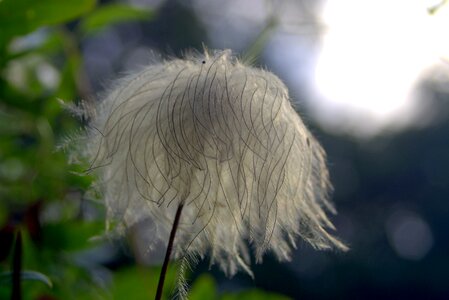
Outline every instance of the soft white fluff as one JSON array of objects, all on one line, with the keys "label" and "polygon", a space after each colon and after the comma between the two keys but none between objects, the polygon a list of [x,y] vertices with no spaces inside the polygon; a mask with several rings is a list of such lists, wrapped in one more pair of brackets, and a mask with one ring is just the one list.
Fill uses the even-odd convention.
[{"label": "soft white fluff", "polygon": [[229,51],[219,51],[211,55],[207,54],[172,60],[150,66],[137,73],[122,79],[110,94],[96,107],[96,114],[91,123],[86,147],[92,170],[97,169],[100,175],[109,219],[117,225],[116,229],[123,229],[145,218],[152,218],[157,227],[155,238],[167,242],[176,209],[180,203],[184,204],[180,224],[175,241],[175,257],[210,256],[211,263],[217,263],[227,275],[234,275],[240,268],[251,274],[248,247],[252,248],[258,263],[267,250],[273,251],[280,260],[288,260],[298,235],[317,248],[346,247],[324,229],[333,227],[324,210],[335,211],[327,198],[330,187],[324,151],[306,128],[290,103],[287,88],[276,76],[266,71],[246,66],[233,57]]}]

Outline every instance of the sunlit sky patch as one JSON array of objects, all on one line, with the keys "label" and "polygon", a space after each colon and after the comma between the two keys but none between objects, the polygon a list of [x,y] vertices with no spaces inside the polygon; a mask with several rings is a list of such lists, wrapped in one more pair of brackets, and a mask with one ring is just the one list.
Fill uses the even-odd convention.
[{"label": "sunlit sky patch", "polygon": [[428,8],[434,6],[437,2],[413,0],[328,0],[322,12],[322,20],[326,26],[326,32],[323,38],[322,47],[315,69],[315,85],[320,95],[317,112],[328,125],[334,125],[343,121],[353,129],[368,133],[372,133],[388,125],[402,124],[408,122],[414,113],[414,109],[411,105],[413,96],[413,87],[422,72],[427,68],[440,62],[445,53],[449,53],[449,44],[446,34],[449,29],[449,9],[443,6],[433,15],[429,14]]}]

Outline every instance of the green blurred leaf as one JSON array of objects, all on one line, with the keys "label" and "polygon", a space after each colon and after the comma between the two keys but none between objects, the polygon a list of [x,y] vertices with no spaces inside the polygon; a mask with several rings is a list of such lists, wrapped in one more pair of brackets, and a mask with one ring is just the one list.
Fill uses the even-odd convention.
[{"label": "green blurred leaf", "polygon": [[77,222],[64,222],[44,225],[43,229],[44,244],[49,247],[56,249],[73,251],[82,249],[91,246],[92,244],[89,240],[94,236],[100,234],[104,228],[104,222],[83,222],[79,221]]},{"label": "green blurred leaf", "polygon": [[62,70],[61,75],[61,80],[58,89],[55,94],[57,98],[67,100],[73,100],[76,96],[76,84],[74,76],[75,73],[78,69],[78,61],[73,58],[69,58],[65,64]]},{"label": "green blurred leaf", "polygon": [[0,27],[2,31],[0,39],[0,46],[14,36],[21,35],[31,32],[41,26],[58,24],[70,21],[90,11],[95,6],[96,0],[8,0],[0,1]]},{"label": "green blurred leaf", "polygon": [[222,296],[221,300],[237,300],[241,299],[252,300],[290,300],[290,298],[286,296],[274,293],[270,293],[262,290],[256,289],[253,289],[237,293],[227,294],[226,294]]},{"label": "green blurred leaf", "polygon": [[[21,274],[21,279],[24,281],[28,280],[41,282],[45,284],[49,287],[52,288],[53,286],[52,282],[49,277],[39,272],[35,271],[22,271]],[[10,283],[12,276],[12,272],[4,272],[0,274],[0,282],[3,282]]]},{"label": "green blurred leaf", "polygon": [[216,299],[217,297],[216,285],[214,280],[212,276],[208,274],[203,274],[197,279],[195,281],[189,293],[188,298],[192,300],[212,299]]},{"label": "green blurred leaf", "polygon": [[121,4],[112,4],[108,5],[105,5],[97,9],[86,17],[85,17],[80,26],[80,30],[85,34],[89,34],[95,32],[104,28],[104,27],[112,25],[121,22],[132,21],[151,20],[154,15],[153,11],[146,9],[142,9],[129,6]]},{"label": "green blurred leaf", "polygon": [[25,56],[32,55],[45,55],[49,61],[53,59],[53,55],[59,55],[63,49],[63,42],[60,33],[61,32],[60,28],[50,28],[40,28],[28,34],[16,38],[9,44],[8,51],[5,58],[8,61],[19,59]]},{"label": "green blurred leaf", "polygon": [[[134,268],[123,269],[115,273],[114,275],[112,291],[112,299],[125,299],[142,300],[153,299],[155,295],[160,273],[160,268],[151,268],[132,267]],[[172,294],[176,278],[176,268],[169,266],[166,276],[163,294],[163,299],[171,299],[170,295]]]},{"label": "green blurred leaf", "polygon": [[133,299],[138,300],[151,299],[151,287],[155,285],[153,283],[155,275],[148,270],[144,269],[130,268],[131,269],[122,270],[118,272],[114,275],[114,285],[112,289],[112,299]]}]

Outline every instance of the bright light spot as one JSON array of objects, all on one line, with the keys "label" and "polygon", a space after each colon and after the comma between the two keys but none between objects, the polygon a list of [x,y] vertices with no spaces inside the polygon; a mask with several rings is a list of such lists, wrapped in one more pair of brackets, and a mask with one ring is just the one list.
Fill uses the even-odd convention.
[{"label": "bright light spot", "polygon": [[391,215],[386,224],[387,234],[391,245],[397,254],[399,256],[406,259],[415,260],[419,260],[425,257],[425,255],[429,252],[433,245],[433,238],[431,230],[427,223],[417,214],[407,211],[398,211]]},{"label": "bright light spot", "polygon": [[48,89],[52,90],[56,89],[60,82],[60,75],[57,69],[50,64],[45,62],[43,62],[36,66],[36,73],[38,78],[42,85],[46,87]]},{"label": "bright light spot", "polygon": [[[381,127],[387,124],[407,122],[414,110],[410,105],[412,97],[412,89],[422,71],[438,62],[445,53],[449,53],[449,42],[446,37],[449,27],[449,8],[443,7],[433,15],[428,14],[428,8],[422,0],[328,0],[322,15],[324,23],[329,27],[323,41],[323,47],[315,71],[315,82],[325,101],[320,104],[323,118],[340,118],[339,122],[348,121],[359,125],[355,129],[371,131],[371,126]],[[336,120],[327,120],[332,123]]]}]

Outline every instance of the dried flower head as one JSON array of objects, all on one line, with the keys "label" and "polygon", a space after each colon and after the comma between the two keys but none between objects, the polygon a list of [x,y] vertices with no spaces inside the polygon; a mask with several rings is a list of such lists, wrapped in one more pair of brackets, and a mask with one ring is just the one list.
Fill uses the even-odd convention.
[{"label": "dried flower head", "polygon": [[273,251],[280,260],[288,260],[298,236],[317,248],[346,247],[325,230],[333,227],[324,210],[335,211],[328,199],[330,187],[324,151],[306,128],[291,104],[286,87],[276,76],[266,71],[249,67],[241,63],[227,51],[217,51],[213,55],[205,54],[176,59],[150,66],[121,80],[115,88],[97,108],[86,143],[88,156],[92,162],[91,169],[99,169],[109,220],[115,221],[117,230],[123,229],[145,218],[152,218],[157,229],[154,241],[167,241],[177,208],[183,206],[174,246],[174,255],[178,257],[210,255],[211,263],[217,263],[227,275],[234,275],[240,268],[251,274],[248,247],[252,248],[258,263],[267,250]]}]

